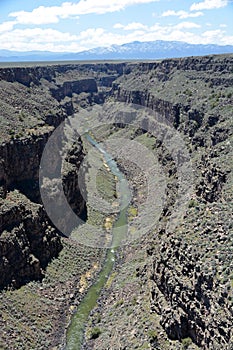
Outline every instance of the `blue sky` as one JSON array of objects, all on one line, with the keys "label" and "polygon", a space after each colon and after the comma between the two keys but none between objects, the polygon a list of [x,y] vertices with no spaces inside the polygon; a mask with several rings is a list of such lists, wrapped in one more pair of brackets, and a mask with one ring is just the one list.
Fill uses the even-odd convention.
[{"label": "blue sky", "polygon": [[136,40],[141,41],[168,40],[184,41],[195,44],[208,44],[233,45],[233,0],[188,0],[184,1],[176,0],[83,0],[66,2],[59,0],[55,1],[35,0],[0,0],[0,49],[20,51],[27,51],[38,50],[60,52],[77,52],[101,46],[109,46],[113,44],[122,44]]}]

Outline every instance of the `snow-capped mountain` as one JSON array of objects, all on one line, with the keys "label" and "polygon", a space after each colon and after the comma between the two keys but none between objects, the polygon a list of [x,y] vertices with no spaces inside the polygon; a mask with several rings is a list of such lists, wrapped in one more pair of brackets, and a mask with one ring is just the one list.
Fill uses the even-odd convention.
[{"label": "snow-capped mountain", "polygon": [[0,61],[4,62],[9,61],[41,61],[84,60],[141,60],[179,57],[204,55],[213,54],[233,53],[233,45],[227,45],[223,46],[211,44],[207,45],[195,44],[191,44],[183,42],[173,41],[158,41],[142,42],[137,41],[121,45],[114,45],[107,47],[99,47],[89,50],[76,53],[65,53],[43,52],[39,51],[33,52],[15,52],[4,50],[0,50]]}]

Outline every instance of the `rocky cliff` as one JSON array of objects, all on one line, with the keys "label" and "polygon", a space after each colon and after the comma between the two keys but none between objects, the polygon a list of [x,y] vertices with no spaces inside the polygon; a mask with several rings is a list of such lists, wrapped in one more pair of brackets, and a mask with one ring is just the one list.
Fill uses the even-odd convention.
[{"label": "rocky cliff", "polygon": [[57,256],[62,247],[62,245],[54,227],[52,227],[42,206],[32,202],[26,197],[18,191],[8,192],[5,200],[1,199],[0,224],[1,235],[0,238],[0,269],[1,273],[0,288],[10,286],[14,288],[35,279],[41,279],[43,275],[43,269],[45,269],[48,263],[52,258]]}]

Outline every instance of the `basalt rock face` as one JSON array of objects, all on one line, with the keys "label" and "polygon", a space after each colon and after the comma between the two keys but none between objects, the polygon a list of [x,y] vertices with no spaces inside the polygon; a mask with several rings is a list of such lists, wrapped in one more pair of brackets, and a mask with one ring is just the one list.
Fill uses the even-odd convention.
[{"label": "basalt rock face", "polygon": [[62,247],[60,240],[56,232],[55,228],[51,227],[42,205],[34,203],[17,191],[8,193],[5,199],[1,200],[0,221],[0,228],[1,232],[0,241],[0,269],[1,273],[0,284],[0,289],[8,286],[17,287],[33,279],[41,279],[43,276],[43,270],[47,265],[48,261],[57,256]]},{"label": "basalt rock face", "polygon": [[118,77],[124,73],[126,69],[130,71],[126,63],[120,63],[116,64],[112,63],[104,63],[94,64],[96,63],[81,64],[75,63],[77,64],[65,64],[55,65],[35,66],[4,68],[0,68],[0,79],[9,82],[18,82],[28,87],[33,83],[38,85],[41,84],[41,79],[44,79],[50,82],[56,82],[58,77],[65,77],[65,80],[72,82],[76,85],[75,81],[76,78],[86,80],[90,79],[91,77],[95,77],[99,85],[107,86],[111,87],[111,83]]},{"label": "basalt rock face", "polygon": [[53,128],[48,126],[35,135],[13,140],[1,143],[1,160],[0,181],[1,187],[0,224],[0,288],[10,286],[15,288],[33,279],[42,279],[44,270],[48,263],[53,257],[57,256],[62,247],[60,239],[55,228],[50,226],[49,220],[41,204],[39,189],[38,175],[40,160],[46,142],[51,133]]},{"label": "basalt rock face", "polygon": [[151,108],[152,110],[162,114],[166,119],[173,123],[178,122],[180,113],[181,105],[179,104],[172,104],[171,102],[164,100],[160,98],[157,98],[149,93],[142,91],[138,90],[132,91],[121,89],[121,87],[117,88],[117,93],[116,97],[118,101],[125,103],[131,103],[136,104],[147,107],[147,108]]},{"label": "basalt rock face", "polygon": [[88,78],[84,79],[81,79],[77,81],[65,82],[62,85],[55,89],[51,89],[52,96],[58,100],[59,102],[67,96],[71,98],[73,93],[74,93],[78,94],[83,92],[90,93],[96,93],[97,91],[97,87],[96,80],[92,78]]},{"label": "basalt rock face", "polygon": [[0,178],[0,182],[2,186],[2,190],[6,193],[8,189],[16,187],[21,187],[23,188],[27,181],[32,182],[38,180],[38,172],[40,161],[41,156],[45,145],[52,131],[48,127],[46,131],[33,137],[24,138],[20,140],[19,139],[9,142],[0,144],[1,159]]}]

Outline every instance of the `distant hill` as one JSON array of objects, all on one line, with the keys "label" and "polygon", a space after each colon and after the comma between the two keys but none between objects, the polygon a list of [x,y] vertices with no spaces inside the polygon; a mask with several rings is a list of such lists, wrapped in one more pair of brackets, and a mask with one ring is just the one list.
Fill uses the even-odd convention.
[{"label": "distant hill", "polygon": [[207,45],[195,44],[189,44],[184,42],[172,41],[155,41],[143,42],[136,41],[121,45],[113,45],[109,47],[99,47],[89,50],[76,53],[72,53],[40,51],[20,52],[4,50],[0,50],[0,62],[34,61],[52,61],[75,60],[137,60],[169,58],[192,56],[198,56],[212,54],[218,54],[233,53],[233,45],[227,45],[224,46],[211,44]]}]

